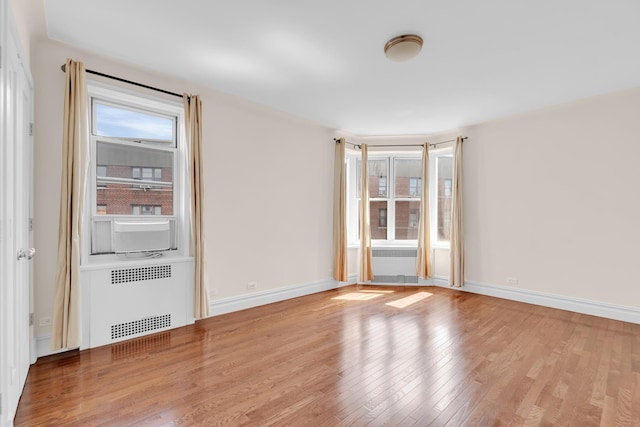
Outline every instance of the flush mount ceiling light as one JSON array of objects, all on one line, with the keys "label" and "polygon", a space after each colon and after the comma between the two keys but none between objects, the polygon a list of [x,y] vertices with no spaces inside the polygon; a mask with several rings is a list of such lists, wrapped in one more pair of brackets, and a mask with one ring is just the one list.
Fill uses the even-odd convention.
[{"label": "flush mount ceiling light", "polygon": [[384,47],[385,56],[395,62],[400,62],[409,60],[417,56],[421,49],[424,40],[419,35],[408,34],[410,35],[402,35],[394,38],[387,42]]}]

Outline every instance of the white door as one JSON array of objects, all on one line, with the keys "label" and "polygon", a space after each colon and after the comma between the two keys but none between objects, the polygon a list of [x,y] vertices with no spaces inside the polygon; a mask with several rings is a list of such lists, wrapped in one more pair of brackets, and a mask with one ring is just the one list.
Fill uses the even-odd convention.
[{"label": "white door", "polygon": [[5,184],[3,190],[6,242],[2,243],[9,250],[5,259],[6,279],[3,305],[5,326],[4,348],[5,358],[3,365],[4,370],[7,408],[3,408],[3,423],[11,423],[25,383],[31,361],[36,358],[31,353],[32,329],[30,325],[31,299],[31,260],[33,254],[31,234],[32,152],[31,122],[32,114],[32,81],[26,64],[21,60],[15,30],[7,33],[5,79],[5,145],[3,155],[3,164]]}]

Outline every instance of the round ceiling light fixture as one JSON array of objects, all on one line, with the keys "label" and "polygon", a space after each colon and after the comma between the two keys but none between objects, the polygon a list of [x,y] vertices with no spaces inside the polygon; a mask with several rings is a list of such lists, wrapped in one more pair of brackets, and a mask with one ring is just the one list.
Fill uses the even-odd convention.
[{"label": "round ceiling light fixture", "polygon": [[385,45],[384,50],[385,54],[391,61],[398,62],[406,61],[413,58],[419,54],[423,44],[423,40],[420,36],[412,34],[402,35],[389,40]]}]

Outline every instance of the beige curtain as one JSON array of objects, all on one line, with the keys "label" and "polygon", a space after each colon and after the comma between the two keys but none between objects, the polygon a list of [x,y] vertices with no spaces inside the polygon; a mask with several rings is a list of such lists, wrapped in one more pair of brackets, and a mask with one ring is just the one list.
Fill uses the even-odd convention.
[{"label": "beige curtain", "polygon": [[423,146],[422,159],[421,194],[417,249],[416,272],[419,277],[426,279],[431,277],[431,257],[430,234],[429,196],[429,144],[427,143]]},{"label": "beige curtain", "polygon": [[462,287],[464,284],[464,251],[463,228],[463,172],[462,167],[463,161],[463,141],[462,137],[458,137],[454,145],[453,158],[452,202],[451,212],[450,247],[450,267],[449,284],[453,287]]},{"label": "beige curtain", "polygon": [[59,229],[56,278],[54,287],[51,346],[51,350],[79,348],[80,344],[80,272],[82,213],[86,188],[85,180],[89,164],[88,99],[84,63],[67,59],[65,73],[65,91],[63,125],[61,195],[59,217]]},{"label": "beige curtain", "polygon": [[336,141],[335,149],[334,172],[334,204],[333,219],[334,273],[334,278],[338,281],[344,282],[348,281],[347,242],[346,203],[346,175],[345,158],[346,154],[345,139],[342,138]]},{"label": "beige curtain", "polygon": [[370,218],[369,188],[368,157],[368,146],[362,143],[361,148],[361,198],[360,221],[360,281],[365,282],[373,279],[372,262],[371,237]]},{"label": "beige curtain", "polygon": [[191,202],[192,253],[194,258],[195,271],[194,280],[194,317],[198,319],[207,317],[209,313],[209,301],[207,289],[205,263],[204,205],[204,191],[202,157],[202,102],[199,96],[184,94],[183,98],[185,114],[185,123],[188,152],[188,169],[190,174]]}]

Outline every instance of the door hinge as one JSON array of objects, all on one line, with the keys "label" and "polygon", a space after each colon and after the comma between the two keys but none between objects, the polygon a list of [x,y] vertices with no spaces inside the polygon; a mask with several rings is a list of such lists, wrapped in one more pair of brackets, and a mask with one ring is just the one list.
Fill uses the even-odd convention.
[{"label": "door hinge", "polygon": [[33,122],[30,122],[29,125],[29,136],[33,136]]},{"label": "door hinge", "polygon": [[29,218],[29,231],[33,231],[33,218]]},{"label": "door hinge", "polygon": [[29,326],[33,326],[34,324],[34,313],[30,313],[29,316]]}]

